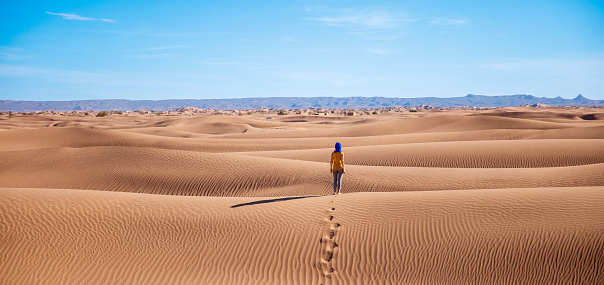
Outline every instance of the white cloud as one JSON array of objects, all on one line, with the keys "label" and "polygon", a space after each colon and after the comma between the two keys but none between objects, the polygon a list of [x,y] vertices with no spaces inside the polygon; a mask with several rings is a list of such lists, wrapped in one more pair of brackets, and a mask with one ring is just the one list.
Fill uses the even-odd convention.
[{"label": "white cloud", "polygon": [[336,16],[312,18],[310,20],[321,22],[334,26],[352,27],[373,28],[392,28],[398,26],[399,23],[405,20],[395,18],[387,12],[379,11],[372,11],[370,12],[350,12],[349,14]]},{"label": "white cloud", "polygon": [[403,17],[402,14],[394,14],[387,10],[381,9],[373,9],[357,10],[351,9],[327,10],[323,9],[317,12],[328,16],[315,17],[306,19],[318,22],[331,26],[344,28],[350,33],[371,40],[392,40],[400,38],[405,33],[401,28],[407,23],[414,22],[415,20]]},{"label": "white cloud", "polygon": [[110,23],[116,22],[112,19],[100,19],[89,17],[85,17],[77,15],[78,14],[61,13],[45,12],[48,14],[53,15],[60,16],[64,19],[71,20],[76,20],[91,21],[95,21],[112,22]]},{"label": "white cloud", "polygon": [[467,21],[463,19],[447,18],[439,17],[435,17],[430,20],[431,25],[432,24],[437,25],[458,25],[465,24],[468,22]]}]

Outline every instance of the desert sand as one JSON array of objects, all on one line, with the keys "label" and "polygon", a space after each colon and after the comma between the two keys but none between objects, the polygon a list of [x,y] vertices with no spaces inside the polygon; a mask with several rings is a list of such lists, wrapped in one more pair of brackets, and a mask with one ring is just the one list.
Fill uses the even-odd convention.
[{"label": "desert sand", "polygon": [[[265,119],[269,115],[129,116],[88,117],[32,116],[0,116],[0,284],[561,284],[604,284],[604,110],[596,108],[505,108],[482,111],[455,110],[354,116],[272,115],[274,119]],[[329,159],[336,141],[342,142],[346,166],[341,195],[333,196]]]}]

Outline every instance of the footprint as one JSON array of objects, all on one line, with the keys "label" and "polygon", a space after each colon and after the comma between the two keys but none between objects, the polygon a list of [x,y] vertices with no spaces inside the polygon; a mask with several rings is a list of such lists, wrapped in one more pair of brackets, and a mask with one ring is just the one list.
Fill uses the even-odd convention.
[{"label": "footprint", "polygon": [[333,220],[334,216],[329,216],[329,219],[330,221]]},{"label": "footprint", "polygon": [[333,242],[333,243],[332,247],[335,248],[339,246],[336,242]]},{"label": "footprint", "polygon": [[328,262],[330,262],[333,257],[333,253],[330,251],[326,251],[326,252],[324,256],[324,260]]},{"label": "footprint", "polygon": [[336,270],[334,268],[330,268],[329,271],[331,273],[332,273]]},{"label": "footprint", "polygon": [[329,239],[333,239],[334,235],[335,237],[335,232],[334,231],[330,231],[329,235]]}]

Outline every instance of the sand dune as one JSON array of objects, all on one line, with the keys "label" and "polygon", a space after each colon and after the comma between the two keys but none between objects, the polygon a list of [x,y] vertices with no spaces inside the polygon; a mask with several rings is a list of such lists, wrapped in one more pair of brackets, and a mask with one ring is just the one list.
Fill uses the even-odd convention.
[{"label": "sand dune", "polygon": [[[346,164],[360,165],[406,167],[438,167],[461,168],[507,168],[554,167],[604,163],[604,140],[583,140],[579,139],[571,140],[565,140],[477,141],[430,143],[352,147],[345,149]],[[257,156],[322,162],[326,160],[326,153],[330,153],[330,149],[315,149],[307,150],[256,152],[249,153],[249,155]]]},{"label": "sand dune", "polygon": [[[273,132],[270,137],[280,138],[289,137],[287,138],[326,137],[348,137],[371,136],[378,136],[398,134],[471,131],[499,129],[530,129],[541,130],[556,129],[572,127],[566,123],[559,123],[545,122],[537,120],[521,119],[503,117],[483,116],[436,115],[434,116],[422,117],[413,119],[401,118],[374,119],[354,121],[347,124],[339,124],[335,126],[328,124],[315,124],[312,129],[285,129],[280,132]],[[254,133],[250,134],[233,134],[228,137],[232,138],[261,138],[265,133]],[[304,124],[299,127],[309,127],[308,124]],[[329,133],[324,130],[329,128]]]},{"label": "sand dune", "polygon": [[[430,284],[548,284],[557,283],[604,284],[604,146],[604,112],[598,109],[528,108],[505,108],[487,111],[442,111],[355,116],[276,116],[268,121],[266,115],[228,116],[83,117],[47,116],[0,117],[0,284]],[[346,165],[342,196],[324,196],[332,192],[329,156],[336,141],[343,143]]]},{"label": "sand dune", "polygon": [[358,193],[340,196],[312,196],[269,198],[227,198],[167,196],[75,190],[41,189],[0,189],[2,248],[0,275],[6,283],[17,284],[57,283],[100,284],[112,283],[127,284],[343,284],[468,283],[495,284],[526,283],[536,284],[565,283],[600,284],[604,279],[604,211],[604,188],[600,187],[570,188],[473,190],[424,192]]},{"label": "sand dune", "polygon": [[[231,196],[265,196],[320,195],[329,193],[331,176],[328,163],[249,156],[227,153],[216,154],[199,152],[167,150],[135,147],[89,147],[85,148],[61,148],[5,152],[0,155],[0,166],[4,169],[0,174],[0,187],[62,188],[100,190],[178,195]],[[414,190],[479,189],[513,187],[522,188],[564,186],[591,186],[604,185],[604,163],[577,166],[542,168],[488,168],[380,167],[357,165],[348,165],[345,179],[349,192],[403,191]]]}]

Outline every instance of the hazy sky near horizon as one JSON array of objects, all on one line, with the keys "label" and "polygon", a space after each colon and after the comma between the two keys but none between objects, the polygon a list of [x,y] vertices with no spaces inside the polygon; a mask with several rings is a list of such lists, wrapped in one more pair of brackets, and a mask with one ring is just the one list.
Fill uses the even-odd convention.
[{"label": "hazy sky near horizon", "polygon": [[497,95],[510,94],[531,94],[536,96],[572,98],[580,94],[592,99],[604,99],[604,1],[562,0],[532,1],[528,0],[490,1],[302,1],[84,1],[80,0],[24,1],[2,1],[0,12],[0,99],[19,100],[134,99],[202,99],[206,98],[356,96],[413,97],[457,97],[469,94]]}]

